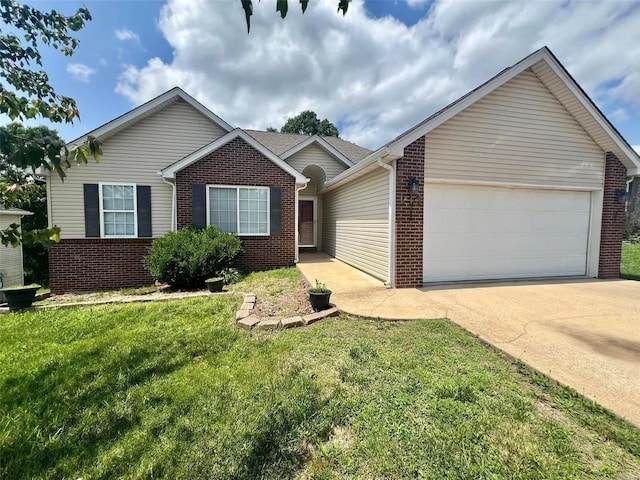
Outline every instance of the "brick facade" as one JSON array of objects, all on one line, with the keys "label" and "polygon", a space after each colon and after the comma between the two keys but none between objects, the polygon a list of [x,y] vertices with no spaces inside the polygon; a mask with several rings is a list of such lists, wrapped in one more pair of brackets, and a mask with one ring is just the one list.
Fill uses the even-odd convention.
[{"label": "brick facade", "polygon": [[623,234],[625,219],[625,208],[624,203],[618,200],[615,191],[626,189],[626,176],[627,172],[624,166],[613,153],[608,152],[606,156],[604,188],[603,195],[603,207],[598,278],[606,279],[611,278],[619,278]]},{"label": "brick facade", "polygon": [[148,253],[152,239],[66,239],[52,246],[49,251],[50,273],[50,284],[51,292],[55,294],[71,292],[85,292],[151,285],[155,282],[143,265],[144,259]]},{"label": "brick facade", "polygon": [[[403,288],[421,287],[423,283],[423,244],[425,159],[425,140],[424,136],[404,148],[404,156],[396,161],[396,207],[395,230],[395,272],[394,287]],[[414,195],[408,194],[408,184],[411,177],[418,179],[420,183],[419,193]]]},{"label": "brick facade", "polygon": [[203,158],[176,173],[177,213],[177,227],[182,228],[192,223],[192,184],[207,184],[278,187],[282,188],[282,231],[281,235],[263,236],[240,236],[244,251],[239,266],[244,271],[269,269],[293,265],[295,260],[295,179],[251,146],[241,138],[236,138]]}]

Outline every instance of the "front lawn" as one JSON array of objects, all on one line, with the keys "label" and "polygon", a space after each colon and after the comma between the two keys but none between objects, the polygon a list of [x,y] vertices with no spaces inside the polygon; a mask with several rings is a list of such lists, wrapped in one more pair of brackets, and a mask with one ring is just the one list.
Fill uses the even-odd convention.
[{"label": "front lawn", "polygon": [[[313,479],[350,478],[637,478],[640,474],[640,432],[592,403],[513,363],[446,320],[391,323],[342,317],[308,327],[272,333],[248,332],[235,328],[234,315],[241,299],[229,297],[209,297],[171,302],[85,307],[0,316],[0,478],[102,479],[123,478],[220,479],[290,478]],[[288,272],[260,276],[262,282],[295,281]]]},{"label": "front lawn", "polygon": [[621,278],[640,280],[640,244],[623,245],[621,264]]}]

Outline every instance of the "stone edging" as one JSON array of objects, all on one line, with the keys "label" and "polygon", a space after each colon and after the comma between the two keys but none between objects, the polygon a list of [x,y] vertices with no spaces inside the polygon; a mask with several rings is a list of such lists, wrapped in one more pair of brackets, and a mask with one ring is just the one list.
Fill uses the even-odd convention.
[{"label": "stone edging", "polygon": [[310,325],[322,319],[338,315],[340,312],[336,306],[332,304],[330,309],[301,316],[296,316],[282,319],[272,318],[261,318],[254,314],[255,305],[257,299],[255,293],[248,293],[244,295],[243,303],[236,314],[237,326],[244,329],[269,330],[295,328]]}]

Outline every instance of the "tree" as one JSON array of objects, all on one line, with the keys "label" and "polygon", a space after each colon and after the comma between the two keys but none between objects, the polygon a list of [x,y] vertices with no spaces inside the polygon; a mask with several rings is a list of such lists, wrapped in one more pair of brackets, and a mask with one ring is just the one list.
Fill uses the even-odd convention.
[{"label": "tree", "polygon": [[[253,4],[252,0],[241,0],[241,4],[245,14],[248,34],[250,31],[250,18],[253,13]],[[276,12],[280,13],[282,19],[284,19],[288,12],[288,0],[276,0]],[[351,0],[338,0],[338,5],[337,12],[342,11],[343,15],[346,15],[349,4]],[[299,0],[303,15],[308,6],[309,0]]]},{"label": "tree", "polygon": [[[89,11],[83,7],[69,17],[53,10],[47,13],[11,0],[0,0],[0,16],[5,24],[0,31],[0,112],[6,115],[12,120],[45,119],[55,123],[72,122],[80,116],[76,103],[72,98],[58,94],[50,84],[46,73],[37,67],[43,64],[39,48],[44,45],[71,57],[80,42],[71,35],[83,28],[86,22],[92,20]],[[65,176],[64,170],[74,164],[85,164],[90,156],[99,162],[101,155],[100,142],[91,136],[85,144],[70,149],[56,136],[41,132],[33,138],[22,138],[18,132],[11,128],[1,128],[0,133],[0,151],[5,157],[5,164],[33,175],[39,167],[56,172],[63,180]],[[17,246],[21,243],[45,243],[59,239],[59,227],[20,231],[16,223],[0,232],[1,244]],[[29,191],[38,187],[36,182],[16,183],[2,177],[0,181],[0,206],[10,208],[26,201]],[[18,142],[25,142],[20,149],[14,147]]]},{"label": "tree", "polygon": [[315,134],[322,136],[332,136],[339,137],[339,132],[336,126],[327,119],[319,120],[316,113],[312,111],[304,111],[296,116],[288,119],[280,131],[283,133],[291,133],[312,135]]},{"label": "tree", "polygon": [[[30,155],[28,150],[42,144],[45,137],[58,151],[64,146],[64,141],[59,137],[56,131],[44,126],[32,127],[25,127],[18,123],[12,123],[0,128],[8,142],[0,146],[0,177],[10,184],[22,185],[23,191],[14,206],[21,209],[31,211],[33,215],[22,217],[22,230],[27,231],[35,231],[47,228],[47,203],[45,183],[30,172],[14,165],[9,159],[17,161],[22,157]],[[28,242],[23,246],[24,264],[24,269],[31,280],[40,283],[46,282],[48,278],[48,249],[46,244]]]}]

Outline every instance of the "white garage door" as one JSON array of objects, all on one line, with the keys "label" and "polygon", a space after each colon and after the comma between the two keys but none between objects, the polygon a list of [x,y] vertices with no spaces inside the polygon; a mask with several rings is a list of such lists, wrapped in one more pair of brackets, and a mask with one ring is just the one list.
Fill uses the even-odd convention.
[{"label": "white garage door", "polygon": [[424,282],[465,280],[585,275],[591,199],[591,192],[469,186],[437,184],[427,184],[425,190]]}]

